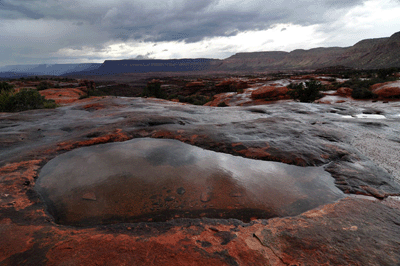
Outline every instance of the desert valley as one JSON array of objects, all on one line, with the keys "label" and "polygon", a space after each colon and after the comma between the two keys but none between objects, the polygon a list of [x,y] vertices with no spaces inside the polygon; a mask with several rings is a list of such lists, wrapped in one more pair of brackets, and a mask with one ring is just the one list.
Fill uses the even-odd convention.
[{"label": "desert valley", "polygon": [[0,265],[305,265],[400,265],[400,85],[400,31],[387,38],[363,40],[352,46],[276,52],[238,53],[226,59],[107,60],[103,63],[8,66],[0,68],[1,85],[0,108]]}]

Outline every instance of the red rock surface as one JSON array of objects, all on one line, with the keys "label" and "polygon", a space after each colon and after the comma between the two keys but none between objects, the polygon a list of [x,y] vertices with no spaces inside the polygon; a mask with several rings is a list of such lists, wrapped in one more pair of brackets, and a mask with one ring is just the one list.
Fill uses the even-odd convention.
[{"label": "red rock surface", "polygon": [[393,81],[395,82],[390,82],[374,84],[371,88],[372,92],[376,94],[381,98],[396,98],[400,97],[400,81]]},{"label": "red rock surface", "polygon": [[215,107],[219,106],[224,103],[228,106],[230,105],[229,103],[232,98],[232,93],[221,93],[213,96],[213,100],[205,104],[205,106],[211,106]]},{"label": "red rock surface", "polygon": [[109,134],[108,134],[104,136],[95,137],[85,141],[76,141],[62,142],[58,144],[57,150],[71,150],[78,147],[98,144],[111,142],[128,140],[130,138],[124,133],[123,133],[121,129],[117,129],[115,133]]},{"label": "red rock surface", "polygon": [[337,90],[337,94],[342,95],[340,96],[345,96],[350,97],[352,93],[352,89],[350,88],[345,87],[341,87]]},{"label": "red rock surface", "polygon": [[196,81],[194,82],[190,82],[185,85],[185,87],[191,88],[192,87],[203,87],[205,86],[204,82],[200,81]]},{"label": "red rock surface", "polygon": [[289,97],[286,93],[290,90],[286,87],[280,87],[268,86],[264,86],[252,92],[251,97],[251,98],[256,99],[267,99],[265,98],[274,99],[288,99]]},{"label": "red rock surface", "polygon": [[63,104],[72,103],[78,100],[81,96],[86,94],[82,91],[86,89],[86,87],[79,87],[77,88],[67,88],[57,89],[55,88],[43,90],[39,91],[41,95],[45,97],[46,99],[50,99],[54,100],[58,104]]},{"label": "red rock surface", "polygon": [[[384,174],[371,167],[372,161],[362,161],[365,157],[339,137],[353,131],[345,131],[348,127],[344,126],[336,131],[337,125],[301,105],[291,104],[286,106],[282,103],[276,111],[271,105],[266,107],[246,107],[242,113],[233,108],[235,117],[247,116],[245,120],[213,122],[211,112],[217,108],[207,108],[207,120],[195,121],[206,113],[186,115],[190,112],[201,112],[191,106],[179,115],[177,110],[183,105],[159,101],[162,108],[152,110],[152,115],[146,115],[142,108],[156,105],[154,100],[117,99],[110,97],[103,99],[88,99],[86,103],[77,102],[70,109],[23,112],[19,114],[1,114],[6,130],[0,137],[3,157],[9,161],[0,163],[0,265],[208,265],[400,265],[400,201],[395,197],[390,197],[389,183],[378,178]],[[254,158],[280,161],[300,165],[324,165],[332,175],[337,186],[348,193],[373,195],[384,200],[368,197],[361,198],[349,197],[296,216],[253,221],[245,223],[232,219],[191,219],[175,220],[163,223],[126,223],[86,228],[64,226],[56,224],[40,198],[33,190],[40,168],[48,161],[64,151],[83,146],[130,139],[134,137],[172,138],[213,150]],[[379,135],[385,129],[358,122],[351,124],[353,129],[379,130]],[[319,106],[326,116],[330,114],[331,107]],[[226,117],[227,112],[217,109],[218,116]],[[81,115],[74,122],[69,115]],[[174,111],[173,116],[168,115],[168,108]],[[246,136],[242,139],[236,140],[236,136]],[[260,139],[247,139],[253,135]],[[35,124],[27,124],[34,120],[39,121]],[[17,154],[9,151],[16,150]]]},{"label": "red rock surface", "polygon": [[234,79],[227,79],[215,85],[216,89],[217,92],[236,91],[245,89],[249,87],[248,83],[245,81]]}]

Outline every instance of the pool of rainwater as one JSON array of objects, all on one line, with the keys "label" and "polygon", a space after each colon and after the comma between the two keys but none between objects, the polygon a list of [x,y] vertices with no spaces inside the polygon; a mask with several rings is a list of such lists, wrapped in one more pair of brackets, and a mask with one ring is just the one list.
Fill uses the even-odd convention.
[{"label": "pool of rainwater", "polygon": [[182,218],[233,218],[248,222],[253,219],[266,219],[274,217],[293,216],[344,197],[343,193],[334,185],[333,178],[321,167],[300,167],[277,162],[255,160],[207,150],[174,140],[144,138],[116,143],[112,143],[80,148],[58,156],[51,160],[41,169],[35,188],[42,196],[56,222],[64,225],[85,226],[132,222],[159,222]]}]

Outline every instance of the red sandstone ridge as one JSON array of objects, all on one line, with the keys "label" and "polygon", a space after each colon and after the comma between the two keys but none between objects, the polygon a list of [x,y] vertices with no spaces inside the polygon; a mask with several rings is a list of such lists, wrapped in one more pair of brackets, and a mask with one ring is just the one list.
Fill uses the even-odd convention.
[{"label": "red sandstone ridge", "polygon": [[196,87],[203,87],[205,86],[204,82],[200,81],[195,81],[197,82],[190,82],[185,85],[187,88]]},{"label": "red sandstone ridge", "polygon": [[40,94],[46,98],[46,99],[50,99],[54,100],[58,104],[63,104],[72,103],[78,100],[81,96],[86,94],[82,91],[86,89],[86,87],[79,87],[77,88],[68,88],[58,89],[52,88],[54,89],[48,89],[40,91]]},{"label": "red sandstone ridge", "polygon": [[372,92],[376,94],[381,98],[395,98],[400,97],[400,81],[393,81],[395,82],[390,82],[374,84],[371,88]]},{"label": "red sandstone ridge", "polygon": [[342,87],[337,90],[337,94],[341,95],[342,96],[348,96],[350,97],[352,93],[353,90],[350,88],[344,87]]},{"label": "red sandstone ridge", "polygon": [[289,97],[287,94],[288,90],[289,91],[287,87],[280,87],[268,86],[264,86],[252,92],[251,97],[251,98],[256,99],[267,99],[265,98],[274,99],[288,99]]},{"label": "red sandstone ridge", "polygon": [[205,106],[212,106],[216,107],[224,103],[226,104],[224,105],[229,105],[230,100],[232,99],[232,94],[234,93],[221,93],[213,96],[213,100],[205,104]]},{"label": "red sandstone ridge", "polygon": [[[0,265],[135,265],[139,266],[164,265],[231,265],[400,265],[399,245],[400,241],[400,202],[397,198],[400,190],[391,180],[387,174],[349,143],[348,136],[356,131],[376,136],[380,145],[385,138],[394,147],[390,127],[384,135],[385,127],[367,126],[358,119],[331,119],[332,106],[317,105],[313,111],[305,104],[296,103],[253,107],[219,109],[188,106],[150,99],[105,97],[86,99],[60,109],[7,114],[0,114],[1,125],[6,129],[0,136],[0,239]],[[324,165],[334,179],[336,186],[347,193],[374,196],[385,200],[380,200],[369,197],[348,197],[295,216],[274,218],[267,220],[255,220],[245,223],[235,219],[176,219],[165,222],[122,223],[90,227],[74,227],[57,224],[34,189],[40,169],[46,162],[65,151],[83,146],[119,141],[140,137],[176,139],[202,148],[234,155],[306,166]],[[93,202],[102,200],[98,194],[82,194],[80,200]],[[398,113],[398,106],[373,103],[392,113]],[[339,109],[342,114],[350,114],[355,111],[353,106],[343,105]],[[292,208],[300,208],[313,202],[305,199],[294,203]],[[231,93],[235,97],[251,94],[251,88],[241,94]],[[234,191],[231,197],[241,197],[240,191]],[[205,194],[200,198],[207,202],[209,194]],[[398,126],[396,119],[392,119],[393,127]],[[366,145],[375,139],[370,139],[362,142]],[[383,155],[395,151],[386,149]],[[143,108],[143,100],[149,108]]]},{"label": "red sandstone ridge", "polygon": [[235,91],[245,89],[249,87],[247,82],[239,80],[231,79],[227,79],[215,85],[217,93],[218,92],[222,92]]},{"label": "red sandstone ridge", "polygon": [[72,141],[62,142],[58,144],[58,146],[57,150],[71,150],[75,148],[83,146],[87,146],[111,142],[124,141],[129,139],[129,136],[124,133],[121,129],[116,129],[115,133],[111,133],[106,135],[92,138],[88,140],[82,141]]}]

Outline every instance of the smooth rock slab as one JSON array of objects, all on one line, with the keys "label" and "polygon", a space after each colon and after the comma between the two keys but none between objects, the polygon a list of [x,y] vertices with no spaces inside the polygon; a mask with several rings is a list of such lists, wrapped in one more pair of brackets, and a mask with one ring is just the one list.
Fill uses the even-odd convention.
[{"label": "smooth rock slab", "polygon": [[206,150],[174,140],[145,138],[81,148],[63,154],[50,161],[42,168],[35,188],[41,193],[49,207],[49,211],[55,218],[58,223],[81,226],[124,222],[161,221],[177,218],[196,218],[200,217],[219,218],[235,218],[247,221],[256,218],[268,218],[280,216],[297,215],[318,206],[333,202],[343,197],[343,193],[334,185],[332,176],[321,167],[302,167],[273,162],[254,160]]}]

